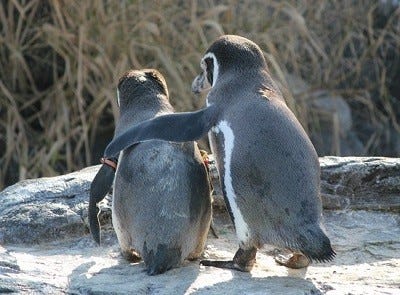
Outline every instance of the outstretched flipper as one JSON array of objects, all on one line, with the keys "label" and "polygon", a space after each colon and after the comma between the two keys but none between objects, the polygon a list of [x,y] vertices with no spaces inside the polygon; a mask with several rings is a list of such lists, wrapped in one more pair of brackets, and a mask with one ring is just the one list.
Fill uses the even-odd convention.
[{"label": "outstretched flipper", "polygon": [[218,110],[216,106],[213,105],[195,112],[175,113],[157,117],[140,123],[132,127],[122,134],[113,139],[111,143],[107,147],[105,151],[105,157],[110,157],[114,156],[119,152],[135,144],[148,140],[156,139],[168,141],[182,142],[198,140],[210,130],[217,120]]},{"label": "outstretched flipper", "polygon": [[[116,159],[106,159],[91,183],[89,204],[88,213],[89,225],[90,231],[94,240],[100,245],[100,226],[98,218],[99,210],[96,204],[102,201],[110,189],[114,180],[116,164]],[[112,161],[115,165],[110,164],[106,161]]]}]

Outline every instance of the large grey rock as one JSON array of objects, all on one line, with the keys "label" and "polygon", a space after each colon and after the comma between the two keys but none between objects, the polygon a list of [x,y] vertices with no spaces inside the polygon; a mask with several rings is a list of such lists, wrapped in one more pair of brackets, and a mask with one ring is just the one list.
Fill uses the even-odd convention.
[{"label": "large grey rock", "polygon": [[[198,262],[187,262],[181,267],[153,277],[146,274],[142,263],[130,264],[121,258],[116,240],[101,247],[95,246],[88,236],[40,246],[7,246],[8,269],[4,272],[0,272],[0,291],[9,292],[15,291],[24,294],[203,294],[212,295],[228,293],[233,294],[326,294],[330,295],[345,294],[398,294],[400,283],[398,272],[400,265],[400,214],[382,212],[346,211],[328,211],[324,213],[325,224],[337,256],[333,262],[321,264],[313,264],[305,270],[290,270],[276,264],[271,255],[274,249],[267,247],[261,249],[257,255],[257,263],[251,274],[209,267],[200,267]],[[227,213],[216,215],[216,225],[220,236],[219,240],[209,235],[205,256],[214,259],[230,259],[237,249],[237,241]]]},{"label": "large grey rock", "polygon": [[337,95],[333,95],[326,91],[316,91],[310,94],[310,98],[309,107],[311,111],[311,115],[316,119],[318,126],[314,128],[314,131],[311,137],[315,145],[317,150],[320,155],[338,155],[342,156],[357,155],[364,155],[365,151],[364,146],[356,134],[353,129],[353,124],[352,115],[350,107],[344,98]]},{"label": "large grey rock", "polygon": [[312,123],[308,127],[311,139],[319,155],[327,155],[348,156],[352,155],[361,156],[365,154],[365,148],[358,136],[353,128],[353,121],[351,108],[347,102],[342,96],[330,93],[329,91],[314,89],[305,81],[301,77],[291,74],[286,74],[285,79],[292,95],[296,101],[296,105],[308,113],[302,115],[305,117],[302,121]]},{"label": "large grey rock", "polygon": [[37,179],[25,180],[7,188],[0,193],[0,243],[5,244],[12,243],[16,244],[23,243],[35,244],[85,235],[89,232],[86,220],[87,218],[87,204],[89,197],[89,191],[91,182],[95,174],[100,166],[93,166],[80,171],[61,176]]},{"label": "large grey rock", "polygon": [[325,116],[328,115],[333,117],[337,119],[338,130],[341,135],[344,135],[352,129],[353,122],[352,121],[352,116],[350,107],[346,101],[340,96],[336,95],[330,95],[326,92],[314,93],[315,98],[312,99],[311,105]]},{"label": "large grey rock", "polygon": [[[56,177],[28,180],[22,181],[0,192],[0,244],[36,244],[82,236],[89,234],[87,219],[87,208],[90,184],[100,166],[93,166],[74,173]],[[391,158],[324,157],[320,159],[322,171],[321,183],[323,206],[327,209],[367,209],[400,211],[400,159]],[[100,220],[102,224],[102,233],[113,228],[111,224],[110,195],[101,204]],[[224,202],[221,196],[215,195],[215,207],[224,208]],[[221,191],[218,185],[218,180],[214,178],[213,185],[217,193]]]},{"label": "large grey rock", "polygon": [[[275,249],[266,247],[260,251],[257,257],[258,262],[251,274],[208,267],[199,267],[198,262],[187,262],[183,266],[156,277],[146,276],[142,263],[130,264],[121,258],[117,241],[113,231],[105,231],[106,225],[110,226],[109,208],[106,201],[102,216],[106,216],[102,229],[103,247],[98,247],[90,237],[87,226],[87,207],[90,183],[100,166],[96,166],[63,176],[23,181],[0,192],[0,231],[2,238],[0,249],[0,293],[50,294],[220,294],[228,291],[231,294],[396,294],[400,287],[398,272],[400,265],[400,220],[399,209],[400,159],[382,158],[348,158],[327,157],[321,158],[323,203],[326,208],[343,210],[337,211],[325,211],[324,216],[327,232],[338,255],[332,263],[314,264],[306,270],[289,270],[275,264],[271,255]],[[220,239],[209,236],[205,256],[215,259],[227,259],[233,256],[238,246],[233,227],[226,212],[216,213],[215,223]],[[378,209],[378,211],[355,211],[350,209]],[[397,211],[384,213],[380,210]]]},{"label": "large grey rock", "polygon": [[380,210],[400,212],[400,158],[368,157],[325,157],[320,158],[321,168],[321,187],[323,203],[326,209],[357,209]]}]

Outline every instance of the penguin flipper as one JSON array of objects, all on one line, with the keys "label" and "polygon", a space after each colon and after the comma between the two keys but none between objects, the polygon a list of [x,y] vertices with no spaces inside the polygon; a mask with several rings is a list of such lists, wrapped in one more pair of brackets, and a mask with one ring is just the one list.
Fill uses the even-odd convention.
[{"label": "penguin flipper", "polygon": [[104,199],[111,187],[114,179],[115,171],[109,165],[103,164],[92,181],[90,189],[90,195],[88,211],[89,227],[93,238],[100,246],[100,226],[98,218],[99,210],[97,206],[97,203]]},{"label": "penguin flipper", "polygon": [[125,132],[114,138],[110,144],[106,148],[104,156],[107,157],[111,157],[115,155],[119,152],[135,144],[148,140],[156,139],[168,141],[182,142],[198,140],[209,131],[216,122],[217,118],[217,107],[213,105],[195,112],[191,112],[177,113],[160,116],[149,120],[144,121],[130,128]]}]

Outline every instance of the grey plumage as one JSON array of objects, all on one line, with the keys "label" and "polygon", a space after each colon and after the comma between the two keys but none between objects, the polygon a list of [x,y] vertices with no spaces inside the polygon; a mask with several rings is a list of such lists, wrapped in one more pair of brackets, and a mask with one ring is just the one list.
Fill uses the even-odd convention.
[{"label": "grey plumage", "polygon": [[[249,271],[253,267],[257,249],[265,243],[288,248],[294,251],[299,251],[312,260],[323,261],[331,260],[335,254],[321,224],[322,210],[320,195],[320,169],[317,154],[310,140],[299,122],[286,105],[278,88],[270,76],[262,51],[254,42],[240,36],[226,35],[216,40],[207,51],[201,62],[202,73],[193,80],[192,89],[195,93],[210,89],[207,98],[207,109],[192,113],[193,125],[197,126],[203,124],[204,129],[196,126],[195,130],[210,130],[209,134],[210,144],[216,159],[225,199],[235,225],[240,247],[232,261],[228,263],[204,260],[203,264]],[[131,140],[127,140],[124,144],[129,145],[147,138],[144,134],[150,133],[152,138],[182,141],[198,138],[199,132],[190,133],[192,126],[183,125],[177,130],[182,117],[177,114],[158,118],[130,128],[125,134],[129,133]],[[111,156],[119,150],[112,141],[106,150],[106,156]],[[187,112],[184,117],[186,123],[191,114]],[[167,123],[176,120],[173,125]]]},{"label": "grey plumage", "polygon": [[[197,146],[194,142],[178,143],[171,143],[163,141],[150,140],[128,148],[121,152],[115,178],[113,198],[113,223],[124,256],[129,259],[134,257],[134,251],[143,258],[149,274],[158,274],[178,265],[186,258],[197,258],[202,252],[211,220],[211,213],[210,190],[208,182],[207,173]],[[159,72],[155,70],[129,71],[121,78],[118,86],[120,107],[120,115],[115,132],[115,138],[135,124],[160,115],[172,113],[173,109],[168,100],[168,94],[165,81]]]},{"label": "grey plumage", "polygon": [[[241,248],[247,249],[253,247],[257,248],[266,243],[289,248],[300,251],[311,259],[319,261],[330,260],[335,254],[326,235],[322,229],[321,220],[322,210],[320,196],[320,170],[317,153],[304,130],[294,115],[286,105],[279,90],[271,78],[261,50],[256,44],[242,37],[226,35],[220,38],[207,50],[203,64],[204,71],[194,80],[193,87],[195,92],[201,91],[201,77],[211,78],[208,72],[210,61],[214,63],[212,67],[214,80],[208,82],[212,87],[207,97],[208,105],[224,106],[217,120],[227,122],[234,135],[234,142],[230,166],[233,189],[237,205],[249,230],[248,239],[240,240]],[[221,179],[225,178],[224,162],[226,158],[225,138],[222,132],[210,132],[211,145],[215,152]]]}]

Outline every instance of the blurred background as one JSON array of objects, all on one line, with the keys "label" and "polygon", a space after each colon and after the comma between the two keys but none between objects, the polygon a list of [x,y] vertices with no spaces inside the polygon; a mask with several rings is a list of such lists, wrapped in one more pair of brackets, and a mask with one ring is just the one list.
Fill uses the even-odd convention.
[{"label": "blurred background", "polygon": [[288,1],[235,0],[227,1],[119,1],[91,0],[85,1],[3,0],[0,9],[0,189],[22,179],[63,174],[97,163],[107,143],[111,140],[118,111],[116,100],[116,87],[119,77],[130,68],[157,68],[166,77],[173,105],[177,111],[187,111],[201,108],[205,101],[195,97],[190,90],[191,81],[199,71],[199,62],[204,52],[215,38],[223,34],[238,34],[253,40],[263,49],[273,76],[277,81],[289,106],[295,113],[310,136],[320,156],[329,155],[383,156],[400,157],[400,14],[399,1],[292,0]]}]

